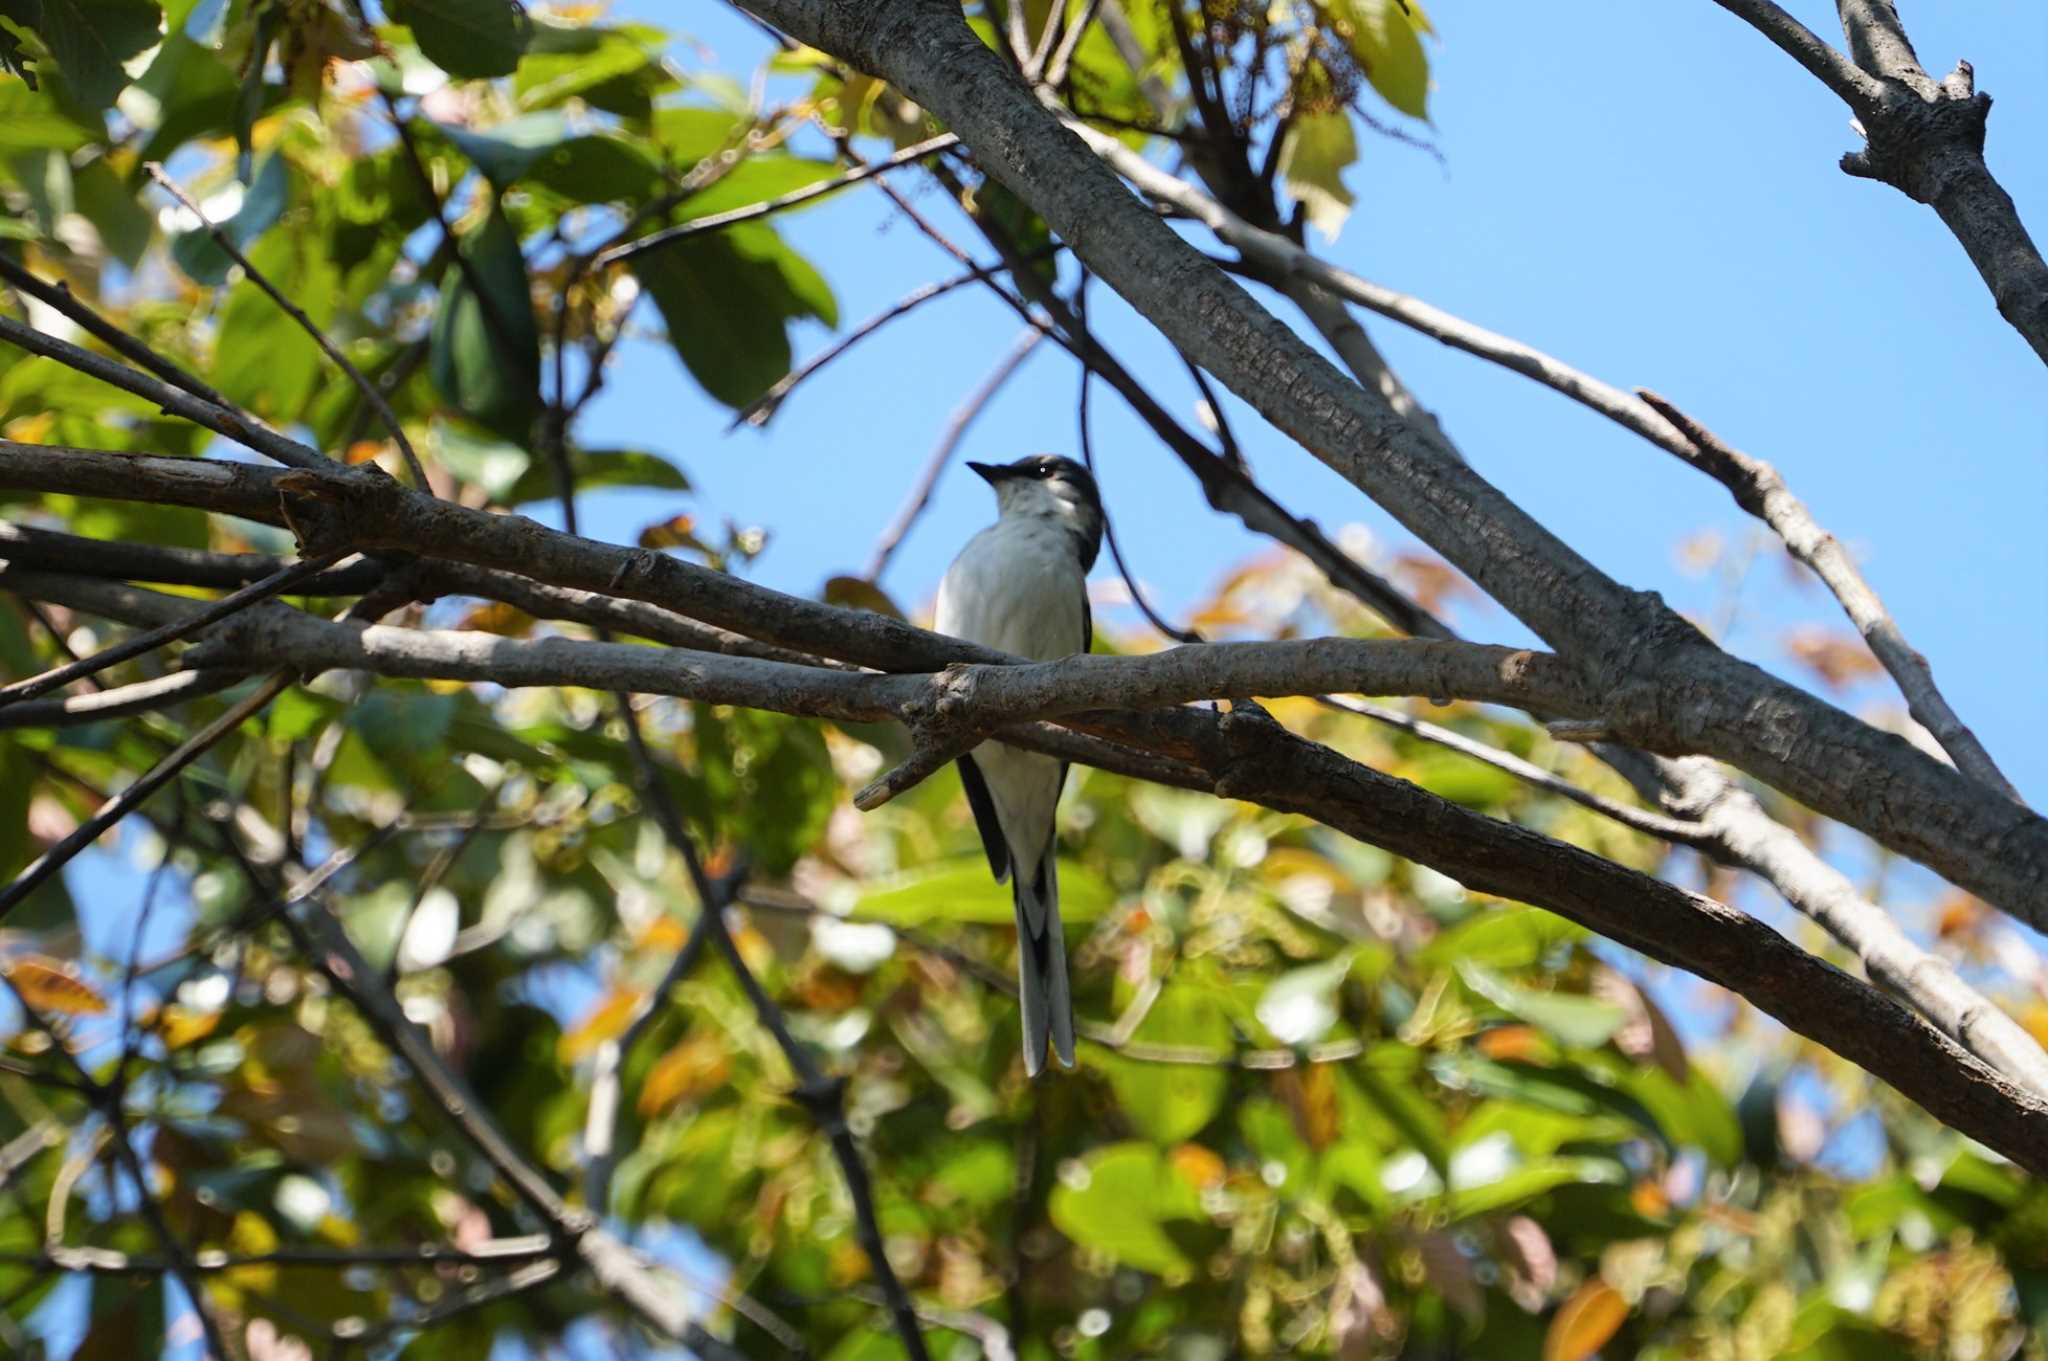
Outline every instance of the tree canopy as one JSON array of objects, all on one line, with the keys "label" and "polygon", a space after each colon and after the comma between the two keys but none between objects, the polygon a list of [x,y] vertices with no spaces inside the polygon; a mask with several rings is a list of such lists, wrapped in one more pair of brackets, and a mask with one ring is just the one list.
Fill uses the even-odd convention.
[{"label": "tree canopy", "polygon": [[[1631,391],[1331,264],[1314,249],[1351,212],[1361,144],[1428,141],[1435,29],[1419,0],[744,1],[773,53],[763,71],[680,72],[673,33],[586,5],[443,0],[0,0],[0,1138],[0,1343],[41,1358],[641,1356],[1220,1361],[1255,1356],[1702,1361],[2048,1358],[2048,1009],[2026,992],[2048,906],[2048,831],[1958,715],[1853,561],[1779,473],[1654,392]],[[1093,655],[1033,665],[932,634],[877,579],[981,409],[1033,350],[1059,351],[1079,375],[1077,453],[1092,460],[1090,402],[1129,406],[1223,514],[1271,540],[1182,620],[1159,618],[1120,555],[1098,581],[1146,613],[1098,630]],[[684,508],[620,545],[578,536],[578,494],[627,487],[690,502],[696,429],[653,430],[631,447],[587,442],[582,426],[622,349],[656,346],[733,420],[768,428],[813,374],[932,298],[962,288],[996,295],[1025,330],[925,463],[877,470],[908,495],[872,560],[798,598],[752,579],[763,537],[835,514],[798,487],[726,524]],[[1730,492],[1848,618],[1807,638],[1808,686],[1744,664],[1654,595],[1614,582],[1486,480],[1374,347],[1361,314],[1415,328],[1591,407]],[[1843,0],[1840,49],[1769,4],[1719,0],[1849,105],[1867,142],[1844,163],[1938,212],[2023,341],[2048,357],[2048,271],[1982,156],[1987,104],[1968,73],[1928,76],[1886,2]],[[1079,1070],[1027,1081],[1019,1053],[1010,891],[992,881],[951,761],[992,733],[1070,761],[1059,866],[1082,1042]],[[881,195],[937,262],[929,285],[862,320],[777,224],[850,195]],[[1410,529],[1425,550],[1383,561],[1261,488],[1217,391],[1226,390]],[[1186,423],[1088,322],[1108,289],[1167,337],[1208,400]],[[1947,881],[1924,922],[1841,870],[1843,840]],[[1542,646],[1461,639],[1446,605],[1462,592],[1498,600]],[[1904,736],[1834,703],[1843,675],[1897,684]],[[1748,880],[1800,913],[1783,933],[1737,898]]]}]

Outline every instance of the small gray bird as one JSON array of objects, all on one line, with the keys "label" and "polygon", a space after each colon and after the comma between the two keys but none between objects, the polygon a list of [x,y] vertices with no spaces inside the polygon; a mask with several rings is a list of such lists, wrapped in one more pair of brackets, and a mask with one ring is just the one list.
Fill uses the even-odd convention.
[{"label": "small gray bird", "polygon": [[[946,572],[938,591],[935,628],[942,633],[1036,660],[1053,660],[1089,650],[1093,625],[1084,582],[1100,550],[1104,520],[1096,484],[1084,466],[1061,456],[1037,455],[1004,465],[969,464],[996,492],[1000,518],[971,539]],[[1011,878],[1019,937],[1023,1048],[1027,1072],[1035,1078],[1046,1062],[1047,1044],[1065,1067],[1074,1064],[1074,1035],[1065,951],[1059,914],[1054,816],[1066,773],[1065,762],[990,740],[959,760],[960,773],[996,881]]]}]

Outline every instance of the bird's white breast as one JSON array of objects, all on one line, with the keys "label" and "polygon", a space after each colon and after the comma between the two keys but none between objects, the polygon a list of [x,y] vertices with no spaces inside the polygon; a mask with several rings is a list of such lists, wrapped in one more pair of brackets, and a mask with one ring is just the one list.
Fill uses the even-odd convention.
[{"label": "bird's white breast", "polygon": [[1049,661],[1081,651],[1086,640],[1085,583],[1070,533],[1053,522],[1039,518],[1005,517],[972,538],[945,574],[938,593],[935,626],[938,632],[1030,658]]}]

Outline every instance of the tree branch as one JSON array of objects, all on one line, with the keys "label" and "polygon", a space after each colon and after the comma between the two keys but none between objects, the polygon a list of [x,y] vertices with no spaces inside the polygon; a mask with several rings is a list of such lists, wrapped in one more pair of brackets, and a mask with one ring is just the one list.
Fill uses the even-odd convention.
[{"label": "tree branch", "polygon": [[2048,267],[2007,192],[1990,171],[1983,154],[1991,98],[1975,90],[1973,70],[1966,60],[1938,83],[1922,69],[1891,0],[1838,0],[1838,10],[1854,62],[1829,46],[1768,0],[1715,0],[1793,56],[1848,104],[1866,144],[1842,157],[1841,168],[1851,175],[1878,180],[1933,208],[1977,268],[2002,315],[2048,364]]},{"label": "tree branch", "polygon": [[1886,607],[1832,534],[1820,526],[1772,465],[1731,447],[1670,402],[1648,389],[1637,389],[1638,396],[1684,436],[1692,452],[1680,456],[1724,485],[1740,507],[1774,529],[1791,554],[1815,572],[1835,597],[1905,697],[1911,717],[1929,731],[1965,774],[2017,801],[2019,795],[1972,732],[1955,713],[1937,687],[1927,659],[1907,642]]}]

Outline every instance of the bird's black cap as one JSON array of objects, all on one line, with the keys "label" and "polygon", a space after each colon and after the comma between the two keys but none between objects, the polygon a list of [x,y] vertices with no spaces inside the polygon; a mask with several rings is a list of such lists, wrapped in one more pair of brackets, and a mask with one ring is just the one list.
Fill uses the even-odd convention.
[{"label": "bird's black cap", "polygon": [[988,464],[970,461],[967,466],[992,486],[1006,480],[1030,478],[1066,480],[1084,491],[1091,501],[1099,501],[1095,480],[1083,465],[1070,458],[1058,455],[1031,455],[1007,464]]}]

